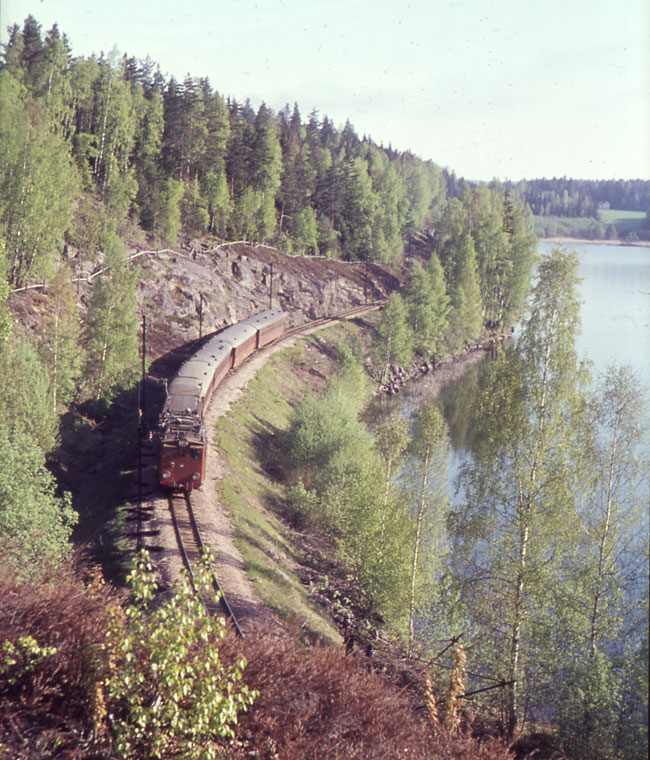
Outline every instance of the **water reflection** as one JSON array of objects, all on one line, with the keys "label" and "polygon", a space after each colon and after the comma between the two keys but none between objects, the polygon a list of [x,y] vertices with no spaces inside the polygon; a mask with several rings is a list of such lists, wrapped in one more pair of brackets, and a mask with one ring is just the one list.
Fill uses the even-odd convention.
[{"label": "water reflection", "polygon": [[[577,252],[580,261],[579,274],[582,279],[580,287],[582,328],[577,341],[578,354],[589,359],[592,364],[592,376],[595,380],[611,362],[630,364],[647,388],[650,378],[650,248],[588,244],[568,244],[562,247]],[[472,400],[478,394],[489,360],[486,354],[479,353],[476,363],[464,370],[464,374],[440,389],[436,376],[426,376],[407,385],[399,395],[379,398],[372,406],[367,419],[371,424],[385,414],[396,411],[411,420],[423,404],[437,396],[449,428],[453,452],[450,467],[450,483],[454,484],[460,467],[470,455],[472,444]],[[539,243],[540,254],[549,253],[555,244]],[[650,400],[650,393],[646,393],[646,401]]]}]

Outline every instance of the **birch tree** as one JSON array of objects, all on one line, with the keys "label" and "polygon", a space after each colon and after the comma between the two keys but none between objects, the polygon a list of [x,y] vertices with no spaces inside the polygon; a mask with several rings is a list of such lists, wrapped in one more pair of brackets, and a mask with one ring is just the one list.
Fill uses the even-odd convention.
[{"label": "birch tree", "polygon": [[48,318],[41,336],[39,352],[49,371],[50,379],[52,411],[56,415],[60,405],[70,403],[75,395],[80,377],[83,363],[82,350],[80,345],[81,325],[79,311],[69,266],[61,266],[56,274],[48,291]]},{"label": "birch tree", "polygon": [[556,591],[556,608],[564,645],[571,640],[572,661],[562,678],[555,701],[562,733],[571,757],[596,760],[626,757],[643,746],[639,716],[647,706],[647,695],[630,693],[629,686],[635,675],[644,671],[647,684],[647,644],[648,534],[647,530],[648,462],[643,391],[639,379],[629,366],[610,366],[593,392],[585,426],[583,475],[579,490],[583,494],[574,518],[579,528],[578,540],[565,562],[566,571]]},{"label": "birch tree", "polygon": [[[420,410],[414,423],[409,452],[412,458],[409,465],[407,477],[411,483],[413,527],[410,539],[411,559],[408,623],[408,651],[412,652],[415,636],[415,619],[418,596],[424,577],[433,573],[433,557],[440,563],[443,552],[444,525],[449,504],[447,481],[449,447],[447,426],[436,404],[431,402]],[[424,563],[427,569],[426,574],[421,571]],[[423,563],[423,555],[430,561]]]},{"label": "birch tree", "polygon": [[135,284],[135,273],[130,270],[126,254],[120,241],[114,237],[108,240],[105,263],[106,271],[94,284],[90,302],[83,341],[87,352],[86,377],[95,399],[108,398],[117,386],[127,384],[135,377],[138,360],[137,327]]},{"label": "birch tree", "polygon": [[462,473],[465,499],[452,520],[459,580],[470,623],[481,631],[483,651],[491,653],[484,665],[507,684],[503,706],[505,723],[511,736],[522,722],[526,699],[539,680],[534,653],[542,644],[545,633],[552,624],[552,591],[568,547],[575,542],[575,526],[563,516],[575,507],[574,472],[580,440],[574,421],[582,402],[585,376],[580,370],[575,351],[575,337],[578,324],[577,257],[557,248],[541,263],[530,316],[522,337],[520,354],[507,353],[491,366],[485,389],[477,400],[476,445],[473,462]]},{"label": "birch tree", "polygon": [[50,276],[54,254],[63,248],[64,234],[71,225],[78,185],[77,173],[68,153],[65,141],[59,136],[48,131],[45,115],[42,105],[32,100],[21,85],[3,69],[0,73],[0,240],[4,245],[7,278],[11,286],[19,287],[24,286],[30,276]]}]

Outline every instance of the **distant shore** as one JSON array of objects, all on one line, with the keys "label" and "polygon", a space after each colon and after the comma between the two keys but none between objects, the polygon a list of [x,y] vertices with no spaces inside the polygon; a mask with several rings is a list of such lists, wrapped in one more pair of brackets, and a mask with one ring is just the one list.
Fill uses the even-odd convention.
[{"label": "distant shore", "polygon": [[604,245],[623,246],[650,247],[650,241],[642,240],[632,242],[628,241],[614,240],[605,240],[577,238],[562,236],[555,237],[551,237],[537,238],[541,242],[547,242],[565,244],[579,243],[582,244],[593,244]]}]

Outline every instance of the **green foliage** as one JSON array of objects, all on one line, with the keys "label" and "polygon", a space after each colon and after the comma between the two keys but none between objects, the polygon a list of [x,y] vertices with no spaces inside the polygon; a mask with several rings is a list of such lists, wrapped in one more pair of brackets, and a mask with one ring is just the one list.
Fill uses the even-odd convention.
[{"label": "green foliage", "polygon": [[0,418],[7,431],[24,431],[40,448],[43,453],[50,453],[57,445],[58,419],[52,404],[50,376],[31,343],[17,335],[12,335],[0,349],[0,375],[3,379],[3,384],[0,390]]},{"label": "green foliage", "polygon": [[16,685],[24,676],[34,671],[36,667],[57,652],[56,647],[46,646],[40,646],[32,636],[26,635],[18,638],[15,643],[5,640],[0,647],[0,676],[4,677],[10,686]]},{"label": "green foliage", "polygon": [[0,545],[2,549],[3,564],[12,568],[19,574],[33,576],[60,562],[69,554],[71,530],[77,519],[76,513],[72,510],[68,493],[63,498],[56,496],[56,484],[53,477],[46,468],[43,452],[27,433],[19,430],[10,431],[4,423],[0,427],[0,484]]},{"label": "green foliage", "polygon": [[[209,760],[222,756],[224,741],[234,737],[233,725],[237,723],[238,715],[252,704],[258,694],[241,682],[246,661],[240,656],[232,666],[225,666],[220,657],[218,646],[226,631],[223,618],[209,616],[197,596],[185,585],[175,587],[173,595],[168,601],[154,605],[155,580],[148,555],[142,552],[129,579],[134,601],[123,610],[115,607],[109,621],[109,641],[104,650],[109,664],[103,687],[109,710],[108,717],[117,755],[124,758],[139,757],[159,760],[181,756],[188,759]],[[207,557],[197,577],[198,588],[210,588]]]},{"label": "green foliage", "polygon": [[60,266],[48,292],[48,318],[40,338],[39,353],[50,374],[52,409],[56,413],[60,404],[67,405],[72,401],[76,393],[82,370],[83,360],[80,344],[81,325],[79,311],[72,281],[71,271],[68,266]]},{"label": "green foliage", "polygon": [[423,598],[422,592],[425,579],[432,582],[441,569],[444,553],[445,525],[450,501],[447,486],[447,478],[449,451],[448,429],[436,402],[430,402],[420,409],[414,423],[409,449],[411,456],[403,478],[411,486],[408,490],[412,502],[411,507],[414,517],[414,524],[410,538],[411,564],[409,600],[408,633],[409,651],[413,645],[416,607]]},{"label": "green foliage", "polygon": [[11,314],[9,310],[8,299],[9,301],[10,288],[4,275],[0,270],[0,352],[11,332],[12,324]]},{"label": "green foliage", "polygon": [[419,261],[413,262],[407,276],[403,291],[404,299],[409,315],[409,323],[412,330],[415,350],[426,358],[435,354],[442,345],[449,307],[441,268],[435,264],[435,258],[429,270],[425,269]]},{"label": "green foliage", "polygon": [[540,632],[551,631],[551,599],[567,548],[574,545],[575,532],[564,516],[575,503],[572,479],[574,456],[581,448],[576,435],[584,380],[579,371],[575,351],[578,305],[575,292],[577,257],[557,249],[540,267],[530,318],[521,341],[521,357],[507,353],[493,364],[483,391],[476,402],[474,463],[464,471],[465,505],[457,510],[450,524],[455,535],[457,578],[470,620],[483,632],[486,666],[513,684],[506,690],[505,708],[511,732],[521,717],[521,703],[542,686],[543,680],[532,668],[539,658],[532,655],[551,643]]},{"label": "green foliage", "polygon": [[180,205],[183,195],[183,185],[176,180],[169,178],[166,182],[162,191],[160,201],[160,210],[156,228],[163,243],[171,247],[176,245],[179,232],[181,228],[181,212]]},{"label": "green foliage", "polygon": [[381,319],[377,327],[374,346],[381,372],[380,383],[384,380],[390,364],[395,362],[401,365],[405,365],[411,360],[413,351],[412,345],[413,341],[412,331],[407,323],[407,313],[405,305],[400,293],[394,292],[389,295],[381,314]]},{"label": "green foliage", "polygon": [[315,212],[311,207],[307,207],[294,216],[291,228],[293,237],[296,245],[302,254],[309,253],[314,254],[318,254],[318,231]]},{"label": "green foliage", "polygon": [[354,370],[334,379],[322,395],[308,394],[297,406],[287,436],[287,451],[289,462],[295,466],[300,465],[305,475],[305,483],[311,486],[314,479],[318,477],[320,468],[326,464],[338,450],[350,450],[364,433],[364,428],[358,420],[359,414],[366,390],[365,381],[358,370]]},{"label": "green foliage", "polygon": [[587,375],[576,357],[575,340],[578,327],[577,258],[558,248],[540,264],[530,315],[517,351],[505,351],[486,367],[475,400],[471,441],[474,461],[461,472],[462,502],[455,507],[448,524],[452,540],[451,572],[436,610],[445,609],[449,622],[467,629],[476,643],[474,668],[480,673],[514,682],[504,690],[501,705],[512,731],[533,705],[533,720],[546,710],[561,717],[560,739],[571,757],[623,757],[623,731],[613,731],[627,713],[639,714],[645,701],[641,693],[628,691],[626,665],[634,650],[640,654],[647,583],[647,541],[640,514],[648,501],[643,457],[639,382],[626,369],[610,369],[592,395],[587,391]]},{"label": "green foliage", "polygon": [[76,172],[68,153],[67,145],[60,136],[49,131],[43,104],[33,100],[23,87],[5,70],[0,70],[0,238],[5,257],[5,270],[9,283],[17,287],[23,286],[30,276],[48,277],[52,268],[54,254],[62,249],[64,234],[71,223],[78,183]]},{"label": "green foliage", "polygon": [[368,590],[377,609],[395,626],[403,616],[405,607],[404,592],[408,578],[408,544],[409,520],[402,507],[396,491],[387,484],[382,460],[370,434],[358,417],[365,399],[364,385],[360,386],[358,372],[349,369],[334,379],[322,394],[306,396],[297,406],[287,437],[287,457],[297,471],[297,484],[288,490],[288,503],[303,521],[316,524],[337,539],[340,553],[355,571],[356,575]]},{"label": "green foliage", "polygon": [[135,285],[136,273],[130,267],[120,239],[109,233],[105,238],[106,246],[105,273],[94,282],[92,295],[90,301],[83,339],[87,354],[87,380],[97,399],[109,397],[116,387],[126,385],[134,380],[138,363],[138,345]]},{"label": "green foliage", "polygon": [[553,216],[569,218],[583,217],[583,223],[589,217],[603,216],[607,224],[612,219],[608,217],[611,209],[619,209],[629,212],[645,212],[650,205],[650,182],[641,179],[619,180],[579,180],[563,177],[562,178],[522,180],[511,185],[530,207],[536,216],[545,217]]}]

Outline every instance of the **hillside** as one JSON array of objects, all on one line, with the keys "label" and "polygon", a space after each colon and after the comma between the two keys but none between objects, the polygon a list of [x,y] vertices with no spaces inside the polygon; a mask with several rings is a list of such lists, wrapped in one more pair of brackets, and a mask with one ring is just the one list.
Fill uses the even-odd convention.
[{"label": "hillside", "polygon": [[[335,745],[348,757],[383,757],[388,748],[409,745],[412,757],[425,757],[429,745],[456,756],[502,758],[505,748],[490,740],[484,745],[467,734],[460,737],[434,736],[430,726],[412,710],[422,684],[401,653],[383,634],[376,640],[378,669],[386,668],[389,676],[369,675],[363,652],[376,621],[367,605],[363,589],[349,580],[349,573],[330,541],[289,521],[278,506],[284,498],[273,471],[274,432],[286,427],[292,405],[308,390],[321,390],[335,369],[332,355],[337,344],[355,335],[367,342],[373,326],[360,323],[338,328],[277,356],[254,381],[255,364],[245,365],[214,405],[211,427],[229,400],[239,399],[219,421],[213,455],[218,457],[219,492],[205,486],[198,503],[222,562],[231,567],[239,558],[224,553],[223,534],[229,527],[214,522],[216,508],[226,507],[245,566],[266,606],[283,625],[267,629],[258,610],[248,612],[245,651],[251,663],[245,679],[262,690],[259,706],[244,718],[244,731],[228,751],[228,757],[244,757],[252,746],[270,757],[330,756]],[[274,294],[296,323],[388,294],[400,281],[382,268],[369,266],[368,283],[358,267],[316,259],[294,259],[276,251],[237,244],[229,246],[180,247],[175,251],[141,253],[131,260],[138,273],[138,306],[151,324],[148,352],[153,378],[166,378],[183,355],[176,350],[194,342],[198,334],[200,300],[195,291],[203,294],[203,327],[205,332],[267,305],[266,283],[273,263]],[[78,686],[62,700],[58,695],[60,677],[75,680],[70,670],[81,667],[74,655],[99,637],[101,600],[91,586],[87,592],[67,588],[60,577],[53,580],[59,589],[55,598],[47,598],[48,583],[38,590],[38,599],[23,591],[19,611],[14,605],[11,617],[42,641],[57,630],[55,624],[43,635],[35,607],[67,620],[66,642],[84,642],[62,650],[51,673],[46,665],[38,669],[39,684],[29,705],[7,699],[0,713],[0,737],[7,748],[16,746],[18,726],[38,753],[54,743],[79,757],[114,757],[110,753],[88,756],[80,746],[82,690]],[[65,434],[58,455],[62,464],[61,481],[70,486],[81,513],[80,534],[95,536],[98,557],[107,570],[130,560],[128,504],[123,501],[133,477],[133,440],[124,439],[126,431],[134,432],[133,407],[122,394],[85,440],[83,449]],[[37,334],[52,304],[50,292],[15,293],[11,302],[18,327]],[[304,638],[339,644],[346,615],[350,615],[357,638],[354,658],[318,647],[306,652]],[[164,540],[154,521],[148,543],[157,561],[165,565]],[[228,638],[220,647],[227,662],[242,647]],[[227,592],[241,605],[239,580],[224,582]],[[293,706],[286,715],[277,714],[277,704],[283,701]],[[80,283],[80,300],[88,299],[87,284]],[[11,640],[14,629],[5,627],[0,633]],[[162,572],[165,587],[172,580]],[[77,619],[66,617],[76,608]],[[58,612],[58,599],[66,608]]]}]

